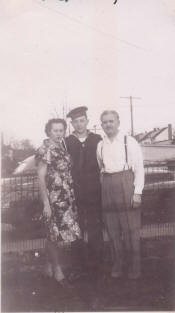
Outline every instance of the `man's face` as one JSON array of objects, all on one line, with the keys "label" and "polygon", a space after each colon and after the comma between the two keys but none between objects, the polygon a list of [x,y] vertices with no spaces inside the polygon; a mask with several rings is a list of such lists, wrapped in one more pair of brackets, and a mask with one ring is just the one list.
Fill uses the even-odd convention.
[{"label": "man's face", "polygon": [[103,115],[102,119],[102,123],[101,125],[104,131],[109,137],[114,136],[117,134],[120,123],[119,118],[118,118],[114,115],[111,113],[107,113],[109,114]]},{"label": "man's face", "polygon": [[87,130],[88,120],[86,116],[79,116],[81,117],[74,118],[71,123],[72,123],[72,125],[76,133],[81,134],[82,134]]},{"label": "man's face", "polygon": [[65,136],[65,129],[62,123],[53,123],[51,127],[50,134],[49,132],[49,137],[55,142],[57,142]]}]

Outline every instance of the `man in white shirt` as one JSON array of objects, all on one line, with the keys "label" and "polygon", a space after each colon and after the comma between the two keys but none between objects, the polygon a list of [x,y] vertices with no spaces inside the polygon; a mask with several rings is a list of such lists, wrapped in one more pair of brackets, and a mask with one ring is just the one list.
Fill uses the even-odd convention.
[{"label": "man in white shirt", "polygon": [[119,130],[120,122],[118,113],[115,111],[104,111],[101,115],[101,119],[102,127],[106,135],[103,141],[99,142],[97,148],[97,158],[101,173],[102,197],[102,203],[104,223],[111,243],[111,247],[113,254],[113,266],[111,274],[112,277],[117,278],[121,277],[122,275],[124,260],[127,261],[128,269],[128,278],[133,279],[139,278],[141,273],[140,260],[140,236],[141,214],[140,210],[141,200],[141,196],[144,185],[144,170],[141,150],[136,140],[132,137],[126,136]]}]

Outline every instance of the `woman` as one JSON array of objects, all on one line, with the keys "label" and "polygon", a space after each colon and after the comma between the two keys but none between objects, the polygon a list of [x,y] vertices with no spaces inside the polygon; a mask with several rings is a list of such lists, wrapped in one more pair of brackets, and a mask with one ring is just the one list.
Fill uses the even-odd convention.
[{"label": "woman", "polygon": [[36,154],[37,166],[39,181],[39,187],[42,201],[44,206],[43,212],[45,227],[46,225],[47,243],[46,248],[47,248],[49,260],[47,268],[47,275],[54,278],[63,286],[67,283],[59,261],[59,244],[62,242],[68,243],[80,238],[80,229],[76,219],[76,214],[77,208],[76,208],[71,171],[71,162],[70,157],[67,151],[64,139],[67,125],[63,119],[50,119],[46,125],[45,130],[48,139],[45,139],[42,146],[38,149]]}]

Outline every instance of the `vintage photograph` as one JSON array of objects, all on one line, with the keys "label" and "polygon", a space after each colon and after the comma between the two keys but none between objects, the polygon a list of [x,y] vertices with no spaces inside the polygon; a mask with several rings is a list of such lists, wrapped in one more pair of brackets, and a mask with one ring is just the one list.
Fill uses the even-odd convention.
[{"label": "vintage photograph", "polygon": [[1,124],[1,312],[66,312],[175,311],[175,306],[175,143],[175,0],[0,0],[0,92]]}]

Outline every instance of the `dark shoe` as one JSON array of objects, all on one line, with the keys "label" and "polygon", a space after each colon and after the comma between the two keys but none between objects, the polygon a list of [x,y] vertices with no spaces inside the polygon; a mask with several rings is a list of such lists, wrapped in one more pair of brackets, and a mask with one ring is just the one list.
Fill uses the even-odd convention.
[{"label": "dark shoe", "polygon": [[63,279],[59,281],[57,281],[58,285],[62,287],[64,289],[70,289],[68,290],[73,289],[73,287],[69,282],[68,280],[64,278],[65,279]]},{"label": "dark shoe", "polygon": [[120,266],[116,264],[115,263],[112,267],[111,273],[111,277],[117,279],[121,278],[123,273],[122,274],[122,270],[121,266]]},{"label": "dark shoe", "polygon": [[46,263],[44,267],[43,276],[45,276],[47,278],[52,278],[53,276],[53,271],[52,264],[50,263]]},{"label": "dark shoe", "polygon": [[141,276],[141,272],[140,271],[138,272],[132,272],[128,273],[128,279],[135,280],[139,279]]},{"label": "dark shoe", "polygon": [[87,272],[80,269],[76,270],[75,270],[71,272],[68,278],[70,282],[73,282],[87,276]]},{"label": "dark shoe", "polygon": [[95,297],[92,302],[91,306],[91,310],[98,311],[103,310],[105,306],[104,303],[104,299],[103,299],[100,297]]},{"label": "dark shoe", "polygon": [[136,280],[140,278],[141,274],[141,267],[140,262],[137,258],[135,261],[133,261],[128,271],[128,278],[132,280]]},{"label": "dark shoe", "polygon": [[118,279],[122,277],[122,272],[118,272],[112,271],[111,273],[111,277],[115,279]]}]

